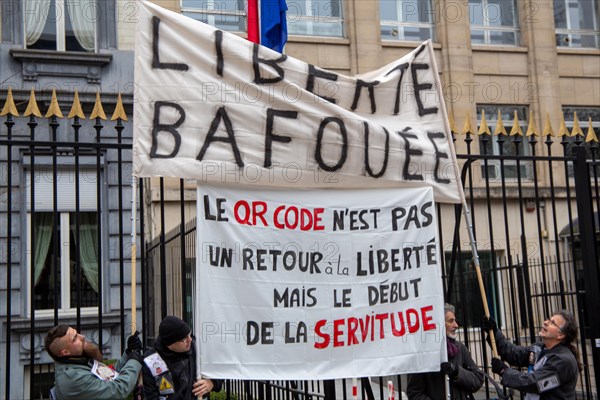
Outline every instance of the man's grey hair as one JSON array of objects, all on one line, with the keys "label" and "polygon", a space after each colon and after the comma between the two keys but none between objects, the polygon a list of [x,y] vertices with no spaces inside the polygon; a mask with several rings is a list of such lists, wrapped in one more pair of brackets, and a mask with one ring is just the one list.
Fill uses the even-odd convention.
[{"label": "man's grey hair", "polygon": [[452,304],[446,303],[445,302],[444,309],[444,313],[451,312],[455,314],[455,308]]}]

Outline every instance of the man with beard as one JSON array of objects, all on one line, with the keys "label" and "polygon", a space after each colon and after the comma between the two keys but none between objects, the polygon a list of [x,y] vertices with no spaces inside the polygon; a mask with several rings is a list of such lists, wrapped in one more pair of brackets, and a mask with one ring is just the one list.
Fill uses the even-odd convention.
[{"label": "man with beard", "polygon": [[409,400],[442,400],[447,399],[445,385],[446,375],[450,380],[450,399],[455,400],[473,399],[473,393],[480,389],[483,384],[483,374],[477,367],[465,345],[457,341],[457,330],[459,326],[456,320],[454,306],[445,303],[445,324],[448,361],[440,364],[440,372],[414,374],[408,375],[407,393]]},{"label": "man with beard", "polygon": [[143,374],[145,400],[195,400],[197,396],[207,396],[212,390],[219,391],[221,386],[221,381],[206,379],[197,379],[196,357],[195,342],[188,324],[176,316],[166,316],[159,325],[159,334],[156,339],[153,348],[144,354],[142,374]]},{"label": "man with beard", "polygon": [[55,361],[55,385],[53,392],[55,400],[78,400],[82,399],[107,400],[125,399],[135,387],[142,364],[141,355],[137,350],[141,350],[142,346],[141,340],[136,336],[131,336],[128,340],[128,348],[113,370],[102,363],[102,354],[98,346],[88,341],[73,328],[64,324],[51,328],[45,338],[45,347],[48,353]]}]

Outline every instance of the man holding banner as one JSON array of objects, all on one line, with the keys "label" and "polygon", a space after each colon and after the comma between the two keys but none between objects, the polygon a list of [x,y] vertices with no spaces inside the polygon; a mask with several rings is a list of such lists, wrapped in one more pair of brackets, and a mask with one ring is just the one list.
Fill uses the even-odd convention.
[{"label": "man holding banner", "polygon": [[454,306],[446,304],[444,309],[445,313],[446,339],[448,355],[448,361],[440,364],[441,372],[409,375],[407,393],[410,400],[442,400],[447,398],[444,381],[448,375],[451,383],[450,390],[452,400],[458,400],[473,399],[473,393],[480,389],[483,384],[483,375],[472,359],[469,351],[466,346],[456,340],[458,325],[456,319]]},{"label": "man holding banner", "polygon": [[204,396],[214,389],[218,391],[221,385],[220,381],[215,381],[208,379],[195,379],[197,375],[195,341],[192,337],[190,327],[186,322],[175,316],[166,316],[159,325],[159,334],[155,341],[153,348],[144,354],[144,364],[142,370],[144,382],[145,400],[157,400],[161,399],[176,400],[192,400],[199,396]]}]

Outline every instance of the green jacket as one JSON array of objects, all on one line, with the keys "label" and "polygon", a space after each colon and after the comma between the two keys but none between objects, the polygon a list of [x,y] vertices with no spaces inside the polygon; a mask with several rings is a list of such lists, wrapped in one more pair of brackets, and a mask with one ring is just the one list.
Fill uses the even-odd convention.
[{"label": "green jacket", "polygon": [[133,390],[137,382],[137,379],[142,366],[139,362],[133,359],[127,361],[127,357],[124,353],[122,357],[117,363],[115,369],[119,372],[119,376],[110,381],[105,381],[99,378],[92,373],[92,368],[93,362],[86,359],[79,358],[62,360],[55,363],[55,395],[57,400],[81,400],[85,399],[102,400],[114,400],[125,399]]}]

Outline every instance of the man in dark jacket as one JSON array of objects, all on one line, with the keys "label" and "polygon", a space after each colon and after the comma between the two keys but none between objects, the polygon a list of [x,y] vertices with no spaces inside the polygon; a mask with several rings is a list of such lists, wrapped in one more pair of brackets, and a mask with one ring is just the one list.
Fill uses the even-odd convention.
[{"label": "man in dark jacket", "polygon": [[142,371],[143,375],[145,400],[195,400],[197,396],[207,396],[211,390],[220,391],[221,381],[206,379],[197,379],[195,342],[191,334],[191,329],[185,321],[173,316],[168,316],[159,324],[159,334],[155,341],[153,348],[144,354]]},{"label": "man in dark jacket", "polygon": [[483,374],[479,371],[466,346],[456,340],[458,325],[456,320],[454,307],[449,304],[445,304],[445,321],[448,361],[441,364],[439,372],[412,374],[408,376],[407,393],[409,400],[447,400],[445,384],[446,374],[450,380],[450,392],[452,400],[460,400],[473,399],[472,394],[481,388],[483,384]]},{"label": "man in dark jacket", "polygon": [[579,372],[582,368],[578,360],[578,350],[572,343],[577,337],[578,328],[573,314],[563,309],[545,320],[539,334],[542,341],[526,347],[515,345],[508,341],[497,327],[494,320],[484,318],[483,329],[487,331],[493,330],[499,355],[510,364],[528,369],[523,371],[511,368],[498,358],[492,358],[492,371],[501,376],[501,383],[505,386],[525,392],[525,400],[572,400],[576,399],[575,389]]}]

